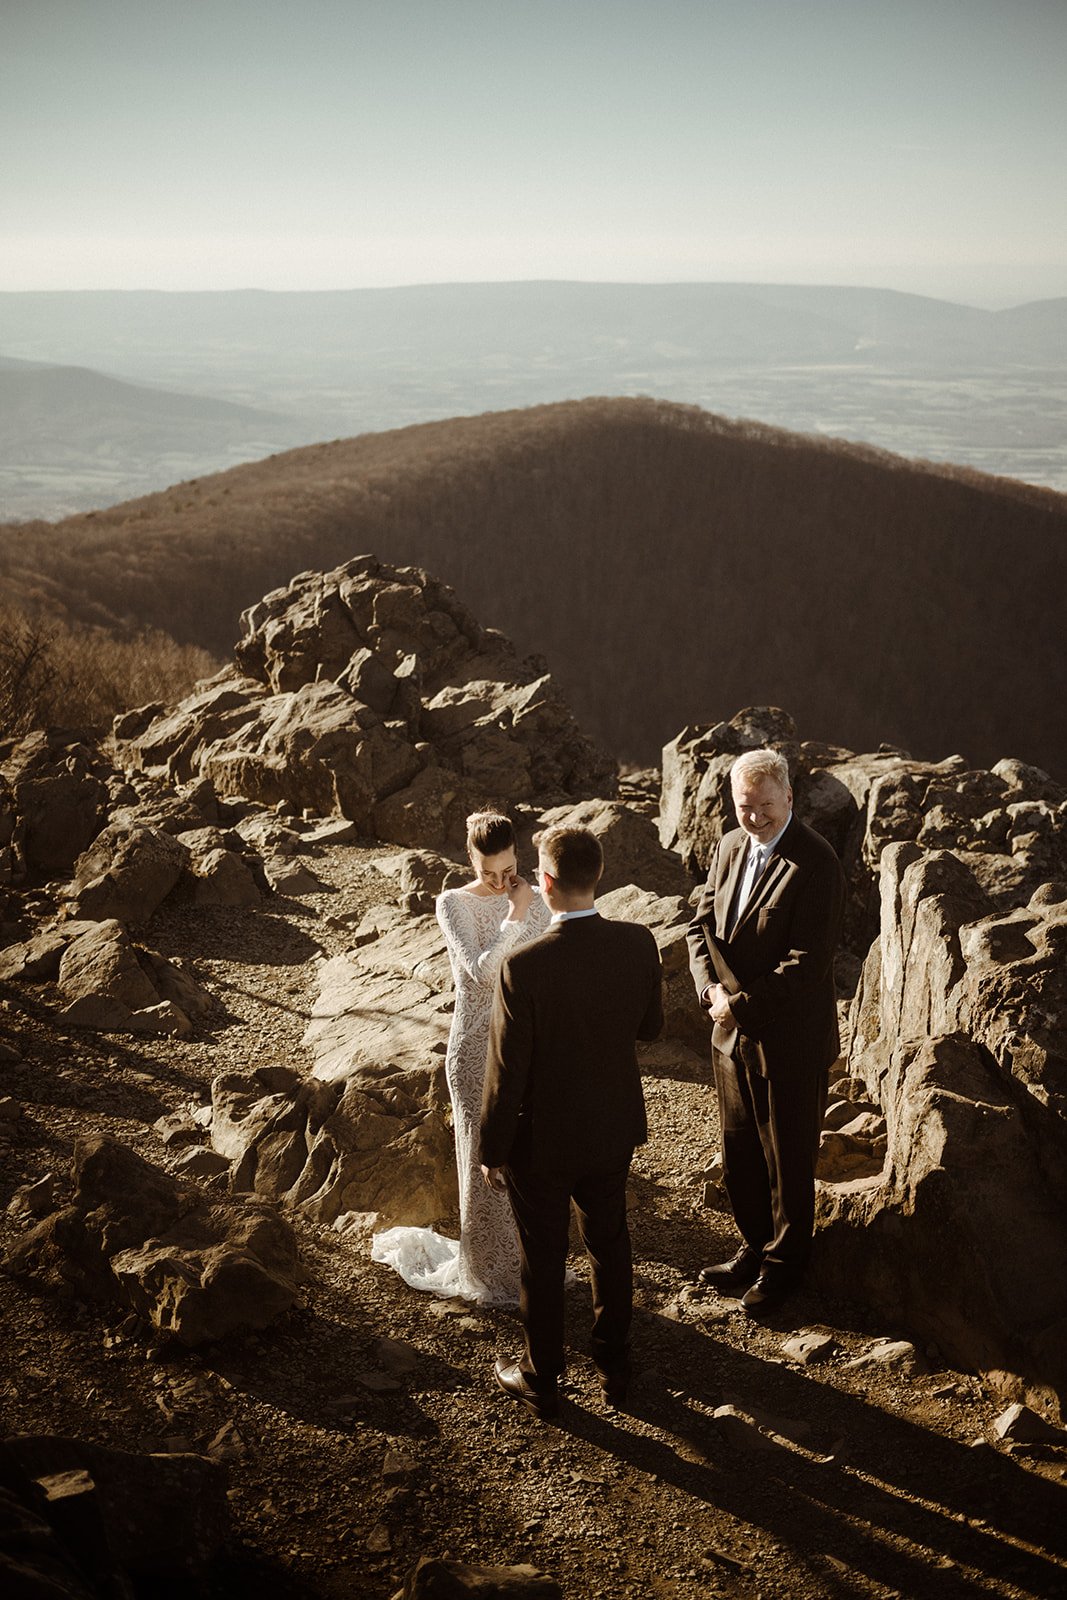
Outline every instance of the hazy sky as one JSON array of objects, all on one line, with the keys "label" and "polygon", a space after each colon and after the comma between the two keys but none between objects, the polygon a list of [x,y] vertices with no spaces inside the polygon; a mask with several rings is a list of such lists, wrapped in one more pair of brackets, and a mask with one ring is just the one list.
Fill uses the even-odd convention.
[{"label": "hazy sky", "polygon": [[0,0],[0,288],[316,288],[545,277],[635,281],[738,280],[874,284],[994,306],[1067,292],[1067,0]]}]

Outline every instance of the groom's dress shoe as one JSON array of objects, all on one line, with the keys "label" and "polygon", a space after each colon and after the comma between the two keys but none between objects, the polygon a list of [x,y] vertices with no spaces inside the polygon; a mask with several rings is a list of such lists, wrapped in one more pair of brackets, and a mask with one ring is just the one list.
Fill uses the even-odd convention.
[{"label": "groom's dress shoe", "polygon": [[761,1257],[748,1246],[743,1246],[730,1260],[703,1268],[698,1275],[698,1282],[723,1294],[731,1295],[755,1283],[760,1274]]},{"label": "groom's dress shoe", "polygon": [[798,1280],[791,1275],[764,1270],[741,1299],[741,1305],[748,1315],[756,1318],[774,1313],[798,1288]]},{"label": "groom's dress shoe", "polygon": [[521,1370],[517,1363],[508,1363],[499,1359],[495,1363],[494,1372],[497,1384],[505,1393],[525,1406],[527,1410],[540,1419],[552,1418],[558,1415],[559,1409],[558,1389],[554,1382],[550,1388],[535,1388]]},{"label": "groom's dress shoe", "polygon": [[605,1400],[608,1404],[621,1409],[626,1403],[630,1380],[632,1373],[630,1365],[628,1364],[610,1370],[598,1369],[601,1388]]}]

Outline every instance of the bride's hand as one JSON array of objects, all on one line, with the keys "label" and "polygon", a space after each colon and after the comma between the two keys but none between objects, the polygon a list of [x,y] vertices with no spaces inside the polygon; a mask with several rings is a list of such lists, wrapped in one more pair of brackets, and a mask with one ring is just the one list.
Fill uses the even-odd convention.
[{"label": "bride's hand", "polygon": [[508,889],[508,895],[510,907],[508,920],[517,921],[524,920],[527,911],[533,899],[533,890],[529,883],[516,873],[511,878]]}]

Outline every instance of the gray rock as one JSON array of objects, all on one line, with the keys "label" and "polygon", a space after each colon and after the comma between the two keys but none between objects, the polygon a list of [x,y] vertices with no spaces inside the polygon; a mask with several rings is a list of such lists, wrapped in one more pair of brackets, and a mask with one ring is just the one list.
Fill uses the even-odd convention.
[{"label": "gray rock", "polygon": [[1056,1426],[1034,1410],[1019,1403],[1014,1403],[999,1414],[992,1424],[992,1431],[996,1438],[1011,1442],[1030,1444],[1050,1444],[1067,1448],[1067,1430]]},{"label": "gray rock", "polygon": [[733,1448],[746,1452],[774,1452],[778,1447],[774,1441],[760,1428],[752,1417],[733,1404],[723,1404],[714,1409],[712,1416],[721,1435]]},{"label": "gray rock", "polygon": [[823,1362],[839,1352],[840,1346],[835,1336],[826,1330],[805,1329],[782,1343],[782,1354],[801,1365],[813,1365]]},{"label": "gray rock", "polygon": [[175,1149],[185,1146],[198,1144],[201,1138],[201,1129],[191,1117],[181,1112],[167,1113],[155,1121],[153,1127],[166,1148]]},{"label": "gray rock", "polygon": [[679,855],[661,845],[655,824],[651,819],[618,802],[596,799],[564,807],[556,807],[541,813],[539,827],[561,826],[584,827],[596,835],[604,852],[605,869],[598,891],[599,896],[627,886],[634,886],[660,897],[689,897],[695,882],[685,869]]},{"label": "gray rock", "polygon": [[133,943],[124,928],[116,920],[89,925],[66,945],[60,963],[58,981],[66,1005],[62,1013],[70,1022],[97,1030],[187,1036],[195,1023],[213,1014],[215,1002],[177,962],[168,962],[158,953]]},{"label": "gray rock", "polygon": [[453,1210],[456,1202],[453,1142],[445,1114],[446,1094],[441,1065],[428,1069],[424,1063],[416,1070],[377,1065],[354,1070],[329,1083],[314,1077],[268,1093],[256,1074],[222,1076],[213,1083],[214,1118],[211,1129],[212,1146],[233,1163],[232,1188],[284,1200],[318,1221],[331,1224],[346,1212],[376,1213],[381,1226],[428,1224]]},{"label": "gray rock", "polygon": [[264,871],[270,887],[280,895],[298,897],[322,892],[324,886],[312,871],[302,863],[283,857],[272,857],[264,861]]},{"label": "gray rock", "polygon": [[8,1211],[13,1215],[31,1216],[37,1218],[44,1216],[56,1208],[57,1180],[54,1174],[49,1173],[33,1183],[17,1188],[8,1205]]},{"label": "gray rock", "polygon": [[372,865],[384,875],[397,883],[399,902],[409,914],[432,914],[437,896],[445,889],[459,885],[470,880],[470,866],[428,850],[406,850],[376,860]]},{"label": "gray rock", "polygon": [[181,897],[196,906],[253,906],[261,899],[262,866],[257,859],[246,858],[244,841],[238,832],[221,833],[217,828],[200,828],[181,833],[178,840],[188,852],[188,859],[177,890]]},{"label": "gray rock", "polygon": [[658,896],[651,891],[631,885],[597,896],[598,908],[604,916],[640,924],[649,928],[655,936],[663,968],[664,992],[664,1039],[681,1041],[710,1060],[710,1027],[698,1002],[689,969],[686,930],[692,915],[691,907],[679,895]]},{"label": "gray rock", "polygon": [[870,1369],[890,1370],[906,1376],[916,1376],[927,1371],[927,1363],[911,1341],[882,1339],[876,1342],[864,1353],[844,1363],[844,1369],[860,1371]]},{"label": "gray rock", "polygon": [[10,945],[0,953],[0,980],[8,981],[22,979],[31,982],[43,982],[55,977],[58,973],[62,953],[71,936],[69,923],[66,928],[53,928],[40,931],[27,941]]},{"label": "gray rock", "polygon": [[385,1064],[392,1071],[424,1072],[427,1061],[443,1060],[451,1019],[451,981],[443,935],[434,918],[413,919],[349,954],[324,962],[319,971],[319,990],[303,1042],[312,1051],[316,1076],[329,1080],[347,1076],[355,1069],[376,1070]]},{"label": "gray rock", "polygon": [[176,1175],[183,1178],[209,1179],[230,1173],[231,1164],[228,1158],[213,1150],[201,1147],[184,1150],[172,1167]]},{"label": "gray rock", "polygon": [[189,851],[174,835],[148,827],[124,828],[111,823],[97,837],[91,847],[78,858],[70,897],[78,918],[99,921],[114,920],[139,925],[145,924],[178,882],[189,861]]},{"label": "gray rock", "polygon": [[14,857],[14,878],[42,875],[51,878],[68,872],[76,857],[88,846],[105,822],[109,800],[107,781],[109,769],[97,750],[68,733],[56,729],[32,733],[11,747],[0,766],[0,774],[9,796],[9,813],[13,818],[9,845]]}]

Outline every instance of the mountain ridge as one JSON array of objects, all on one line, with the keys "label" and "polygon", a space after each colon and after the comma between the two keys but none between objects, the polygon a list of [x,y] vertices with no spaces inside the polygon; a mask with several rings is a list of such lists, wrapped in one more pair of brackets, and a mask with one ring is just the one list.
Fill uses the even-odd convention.
[{"label": "mountain ridge", "polygon": [[[582,722],[618,757],[648,763],[680,726],[730,716],[738,704],[789,704],[807,736],[867,749],[887,740],[921,756],[956,749],[985,764],[1010,754],[1062,773],[1067,753],[1051,694],[1064,675],[1064,642],[1048,598],[1062,591],[1067,545],[1067,496],[835,441],[814,439],[654,400],[602,399],[461,418],[295,450],[64,523],[0,528],[0,568],[9,594],[96,622],[148,623],[218,653],[234,640],[238,612],[304,569],[325,570],[366,551],[395,565],[421,565],[451,585],[477,614],[509,634],[522,652],[544,653]],[[753,573],[768,575],[752,610]]]}]

